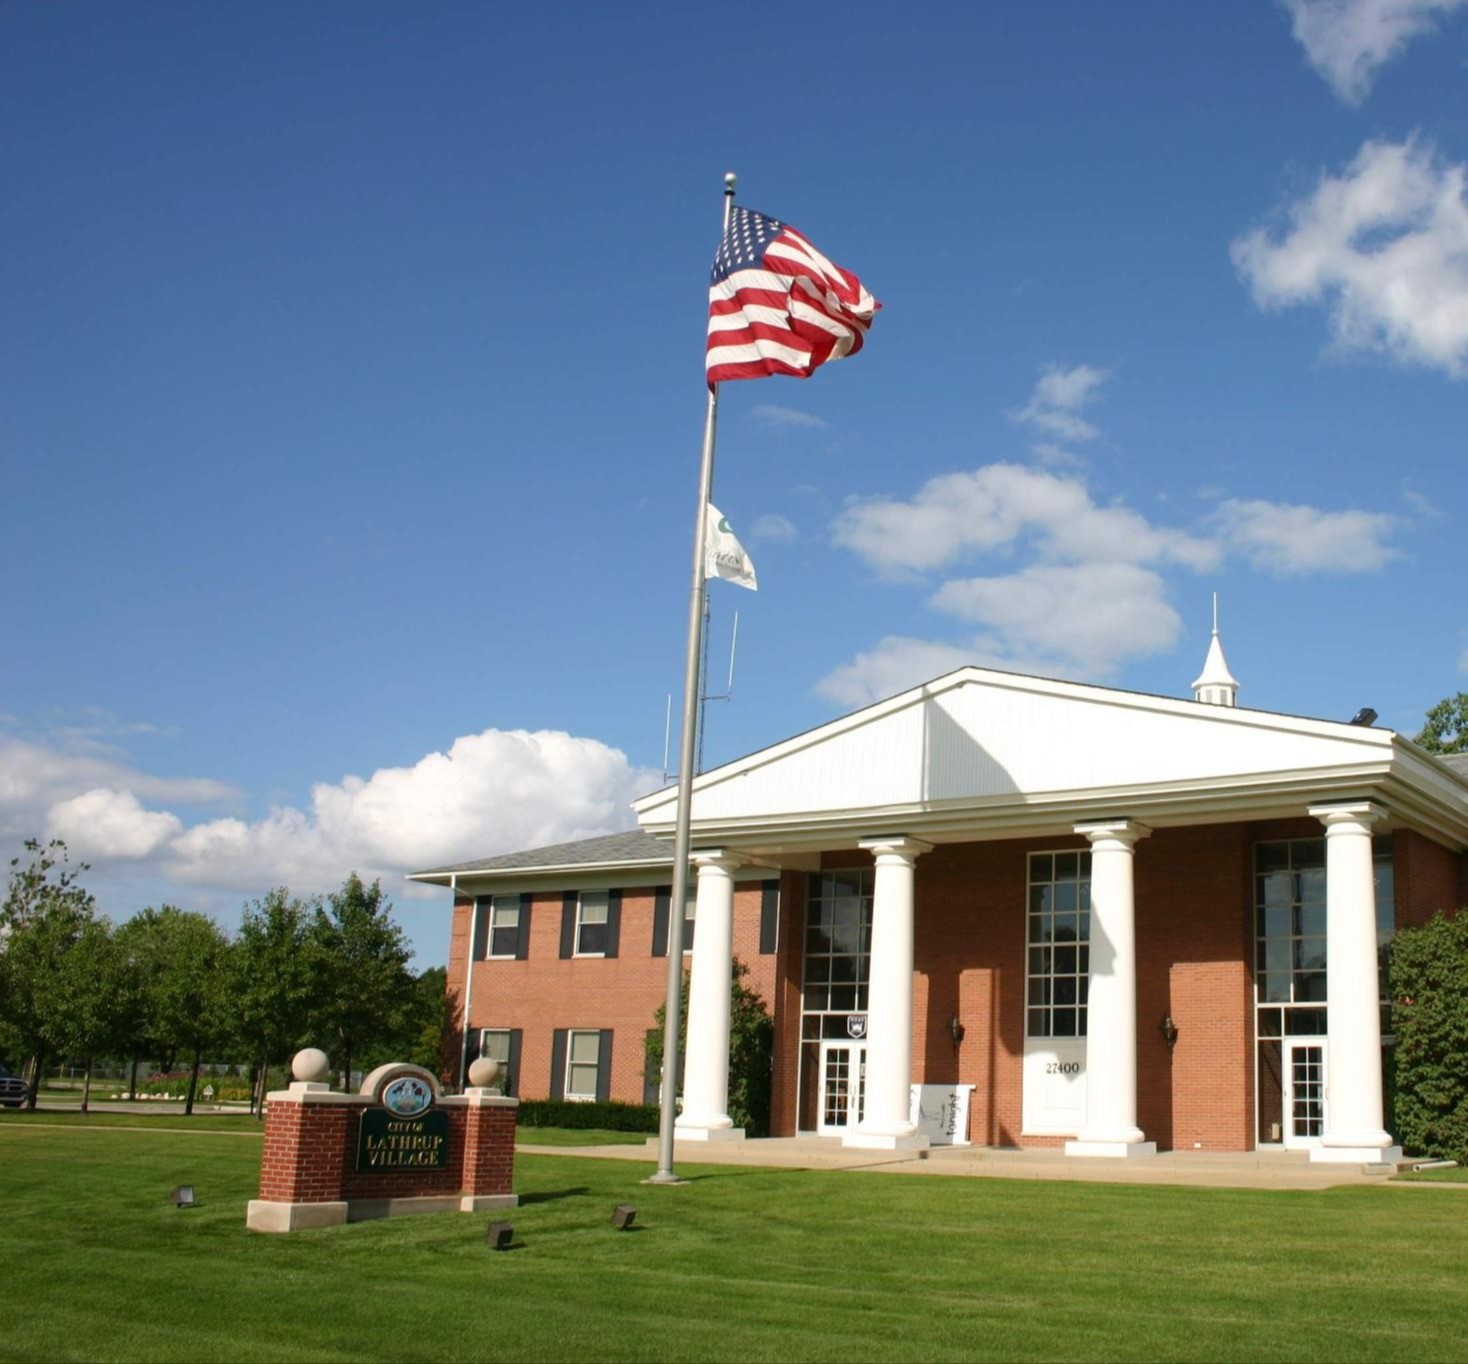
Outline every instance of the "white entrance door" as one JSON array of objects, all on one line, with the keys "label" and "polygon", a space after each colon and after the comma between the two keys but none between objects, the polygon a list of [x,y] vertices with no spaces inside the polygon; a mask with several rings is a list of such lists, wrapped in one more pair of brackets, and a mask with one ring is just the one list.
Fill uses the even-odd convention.
[{"label": "white entrance door", "polygon": [[820,1071],[821,1083],[817,1132],[822,1135],[841,1135],[862,1117],[864,1104],[866,1045],[857,1041],[828,1040],[821,1043]]},{"label": "white entrance door", "polygon": [[1326,1044],[1323,1038],[1308,1039],[1287,1039],[1283,1045],[1283,1144],[1288,1149],[1303,1149],[1318,1145],[1326,1124]]}]

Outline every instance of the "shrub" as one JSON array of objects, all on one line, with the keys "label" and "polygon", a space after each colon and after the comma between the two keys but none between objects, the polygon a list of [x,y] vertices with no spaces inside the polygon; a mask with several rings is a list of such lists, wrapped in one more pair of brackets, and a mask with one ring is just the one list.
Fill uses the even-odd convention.
[{"label": "shrub", "polygon": [[618,1102],[578,1102],[562,1100],[522,1100],[517,1114],[520,1127],[547,1127],[579,1129],[595,1129],[656,1134],[659,1126],[659,1110],[657,1106],[629,1104]]},{"label": "shrub", "polygon": [[1390,979],[1394,1000],[1396,1092],[1395,1115],[1399,1136],[1408,1151],[1468,1163],[1468,914],[1467,910],[1450,919],[1439,912],[1427,925],[1399,930],[1393,941]]}]

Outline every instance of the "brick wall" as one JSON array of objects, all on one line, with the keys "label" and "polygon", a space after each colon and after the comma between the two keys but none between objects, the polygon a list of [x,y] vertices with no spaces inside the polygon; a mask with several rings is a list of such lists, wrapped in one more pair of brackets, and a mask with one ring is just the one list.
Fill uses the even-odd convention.
[{"label": "brick wall", "polygon": [[[522,1029],[522,1046],[517,1090],[519,1098],[545,1098],[551,1093],[551,1057],[554,1029],[592,1029],[613,1031],[610,1099],[639,1104],[644,1096],[644,1035],[654,1027],[655,1012],[666,996],[668,958],[651,956],[656,887],[648,886],[623,889],[617,958],[559,958],[562,902],[560,891],[534,895],[527,960],[486,960],[475,963],[471,1007],[471,1028]],[[762,885],[755,881],[737,883],[734,900],[734,953],[750,970],[745,982],[776,1012],[779,954],[759,954]],[[450,991],[462,989],[472,907],[467,899],[455,905],[448,980]],[[782,923],[781,947],[789,942]]]},{"label": "brick wall", "polygon": [[1394,865],[1396,921],[1398,928],[1424,924],[1439,910],[1452,915],[1464,903],[1463,882],[1465,859],[1422,834],[1411,830],[1398,830],[1394,837]]},{"label": "brick wall", "polygon": [[310,1203],[459,1194],[506,1194],[512,1191],[517,1109],[513,1106],[474,1107],[458,1105],[443,1107],[448,1119],[447,1162],[445,1168],[390,1172],[355,1170],[360,1116],[368,1104],[274,1101],[268,1107],[263,1147],[259,1199],[276,1202]]}]

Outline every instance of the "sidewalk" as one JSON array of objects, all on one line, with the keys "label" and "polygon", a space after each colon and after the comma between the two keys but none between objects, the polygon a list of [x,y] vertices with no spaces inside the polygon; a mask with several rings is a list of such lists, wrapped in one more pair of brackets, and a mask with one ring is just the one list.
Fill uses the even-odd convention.
[{"label": "sidewalk", "polygon": [[[1360,1165],[1312,1164],[1304,1152],[1251,1152],[1241,1153],[1167,1152],[1135,1159],[1073,1158],[1058,1150],[970,1147],[935,1147],[926,1152],[876,1152],[844,1148],[838,1140],[806,1136],[709,1143],[677,1142],[674,1155],[678,1166],[711,1164],[985,1178],[1068,1180],[1133,1184],[1306,1190],[1388,1183],[1391,1172],[1366,1173]],[[529,1154],[566,1155],[656,1163],[657,1143],[652,1138],[644,1146],[628,1145],[573,1147],[517,1144],[517,1151]]]}]

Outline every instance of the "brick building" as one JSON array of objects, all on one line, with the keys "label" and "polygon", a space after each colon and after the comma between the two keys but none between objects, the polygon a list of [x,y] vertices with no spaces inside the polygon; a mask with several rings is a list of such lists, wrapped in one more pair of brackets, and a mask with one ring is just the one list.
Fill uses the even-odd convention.
[{"label": "brick building", "polygon": [[[966,668],[698,776],[691,816],[697,895],[685,918],[696,959],[681,1137],[727,1136],[727,1014],[717,988],[737,956],[776,1020],[773,1134],[816,1133],[879,1149],[922,1144],[908,1110],[911,1084],[972,1085],[967,1136],[980,1145],[1061,1146],[1078,1155],[1139,1156],[1156,1149],[1308,1148],[1313,1159],[1378,1160],[1392,1155],[1381,1076],[1392,1023],[1378,956],[1396,927],[1458,908],[1468,890],[1468,759],[1438,759],[1387,729],[1242,709],[1216,637],[1191,701]],[[465,1060],[481,1048],[507,1062],[513,1092],[523,1096],[656,1101],[656,1078],[644,1074],[643,1042],[665,990],[676,787],[636,802],[639,830],[416,874],[455,893],[449,981],[464,1023]]]}]

